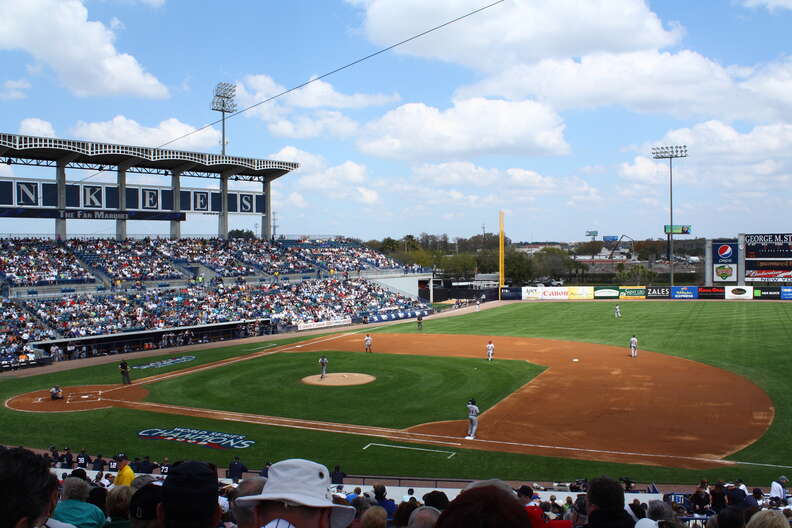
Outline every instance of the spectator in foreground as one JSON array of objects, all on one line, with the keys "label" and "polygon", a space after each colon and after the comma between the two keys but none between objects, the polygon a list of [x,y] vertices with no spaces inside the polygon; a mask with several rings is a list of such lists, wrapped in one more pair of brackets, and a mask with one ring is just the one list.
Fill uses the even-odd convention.
[{"label": "spectator in foreground", "polygon": [[719,512],[716,518],[718,528],[744,528],[745,524],[744,515],[742,510],[732,506],[728,506]]},{"label": "spectator in foreground", "polygon": [[218,501],[218,484],[217,473],[206,463],[194,461],[185,461],[172,466],[162,488],[162,501],[158,508],[157,517],[164,528],[174,528],[188,525],[192,528],[215,528],[219,523],[222,514]]},{"label": "spectator in foreground", "polygon": [[781,512],[777,510],[763,510],[756,513],[755,512],[746,525],[746,528],[789,528],[790,524],[785,515]]},{"label": "spectator in foreground", "polygon": [[161,528],[161,525],[157,519],[157,513],[158,505],[162,502],[163,487],[155,484],[149,484],[134,492],[129,503],[129,516],[131,528]]},{"label": "spectator in foreground", "polygon": [[111,519],[105,526],[105,528],[127,528],[131,526],[129,518],[130,502],[134,492],[132,488],[128,486],[114,486],[107,495],[106,504],[106,515]]},{"label": "spectator in foreground", "polygon": [[78,528],[102,528],[106,521],[104,513],[96,506],[86,502],[90,492],[90,486],[88,482],[78,477],[68,477],[64,480],[61,495],[61,500],[56,506],[52,516],[56,520],[74,525]]},{"label": "spectator in foreground", "polygon": [[41,457],[26,449],[19,447],[0,451],[0,521],[0,526],[20,528],[24,527],[41,526],[49,516],[57,500],[58,494],[58,479],[50,473],[49,464]]},{"label": "spectator in foreground", "polygon": [[770,496],[771,499],[776,499],[776,502],[782,503],[785,499],[786,493],[786,486],[788,485],[789,481],[787,477],[782,475],[777,479],[771,483]]},{"label": "spectator in foreground", "polygon": [[273,464],[269,470],[269,476],[260,494],[236,498],[237,502],[253,501],[257,503],[256,509],[258,522],[257,526],[273,528],[282,522],[281,526],[288,526],[287,522],[299,528],[346,528],[352,521],[356,512],[353,507],[334,504],[328,496],[328,489],[330,485],[330,473],[325,466],[311,461],[300,459],[289,459]]},{"label": "spectator in foreground", "polygon": [[530,526],[530,519],[523,507],[516,499],[514,494],[494,485],[470,488],[456,497],[439,517],[436,524],[436,528],[522,528]]},{"label": "spectator in foreground", "polygon": [[236,521],[238,528],[258,528],[256,521],[256,506],[255,502],[246,501],[238,501],[240,497],[256,495],[260,494],[267,480],[262,477],[256,477],[242,480],[236,489],[236,498],[234,498],[231,505],[231,509]]},{"label": "spectator in foreground", "polygon": [[418,506],[417,500],[409,500],[399,504],[393,518],[392,526],[399,528],[406,528],[411,514]]},{"label": "spectator in foreground", "polygon": [[426,494],[422,497],[424,505],[433,507],[440,511],[442,511],[446,509],[450,503],[450,502],[447,496],[443,491],[435,490]]},{"label": "spectator in foreground", "polygon": [[407,528],[434,528],[438,518],[439,518],[441,512],[437,509],[431,506],[420,506],[414,510],[410,516]]},{"label": "spectator in foreground", "polygon": [[624,508],[624,492],[621,483],[608,477],[603,476],[595,478],[590,481],[586,497],[588,520],[586,528],[633,528],[635,522]]},{"label": "spectator in foreground", "polygon": [[362,515],[360,523],[360,528],[387,528],[388,524],[387,519],[387,513],[385,509],[380,506],[372,506]]},{"label": "spectator in foreground", "polygon": [[388,519],[392,519],[394,514],[396,510],[396,506],[395,502],[391,499],[387,499],[387,491],[385,486],[381,484],[377,484],[373,486],[374,494],[377,505],[381,506],[387,513]]}]

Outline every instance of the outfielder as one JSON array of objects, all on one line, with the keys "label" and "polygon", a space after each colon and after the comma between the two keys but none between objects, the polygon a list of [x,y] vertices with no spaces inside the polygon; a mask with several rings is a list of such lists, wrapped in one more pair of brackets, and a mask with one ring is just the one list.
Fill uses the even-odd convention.
[{"label": "outfielder", "polygon": [[326,377],[327,373],[328,360],[325,355],[322,355],[319,360],[319,363],[321,371],[320,379],[324,379]]},{"label": "outfielder", "polygon": [[487,358],[488,362],[493,360],[494,352],[495,347],[491,340],[490,340],[486,346],[486,350]]},{"label": "outfielder", "polygon": [[467,405],[469,425],[467,435],[464,439],[470,440],[474,439],[477,431],[478,421],[478,416],[480,412],[478,407],[477,407],[475,399],[470,399]]},{"label": "outfielder", "polygon": [[630,357],[635,358],[637,358],[638,342],[638,341],[635,335],[633,335],[629,342],[630,353]]},{"label": "outfielder", "polygon": [[369,334],[366,334],[365,338],[364,339],[364,351],[368,353],[372,353],[372,346],[373,340]]},{"label": "outfielder", "polygon": [[615,307],[615,313],[614,311],[615,318],[620,318],[622,317],[620,309],[620,305],[617,304]]}]

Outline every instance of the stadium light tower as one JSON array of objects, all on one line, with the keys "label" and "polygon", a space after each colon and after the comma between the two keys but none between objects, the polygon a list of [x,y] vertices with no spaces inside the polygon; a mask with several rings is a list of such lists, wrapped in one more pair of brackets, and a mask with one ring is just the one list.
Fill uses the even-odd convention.
[{"label": "stadium light tower", "polygon": [[224,157],[225,155],[226,142],[225,135],[225,114],[235,112],[237,108],[236,103],[234,99],[236,94],[236,85],[232,83],[221,82],[216,85],[211,110],[221,112],[222,116],[222,137],[221,152]]},{"label": "stadium light tower", "polygon": [[652,148],[652,157],[655,159],[669,159],[669,190],[670,212],[670,220],[668,236],[668,258],[670,262],[670,280],[671,286],[674,286],[674,271],[673,248],[673,159],[688,157],[686,144],[681,146],[664,146]]}]

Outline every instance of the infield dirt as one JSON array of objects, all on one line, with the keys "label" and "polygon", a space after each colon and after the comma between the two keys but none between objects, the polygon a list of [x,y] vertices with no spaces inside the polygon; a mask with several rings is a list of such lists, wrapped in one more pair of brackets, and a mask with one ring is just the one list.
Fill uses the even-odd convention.
[{"label": "infield dirt", "polygon": [[401,354],[482,358],[478,368],[487,368],[484,347],[489,338],[496,344],[495,361],[522,360],[548,367],[543,373],[480,415],[478,439],[463,440],[467,426],[465,402],[459,402],[460,420],[422,424],[403,430],[227,412],[147,402],[145,385],[166,379],[274,353],[298,353],[323,350],[362,351],[362,334],[354,333],[299,343],[142,379],[129,386],[64,387],[67,401],[50,401],[47,390],[12,397],[5,406],[21,411],[50,412],[86,410],[113,406],[167,413],[380,437],[400,441],[459,446],[465,448],[627,463],[635,463],[685,468],[704,468],[722,466],[722,458],[743,448],[760,438],[773,421],[774,409],[768,394],[742,376],[697,362],[642,350],[637,358],[629,358],[627,348],[543,339],[506,337],[411,334],[374,334],[374,354]]}]

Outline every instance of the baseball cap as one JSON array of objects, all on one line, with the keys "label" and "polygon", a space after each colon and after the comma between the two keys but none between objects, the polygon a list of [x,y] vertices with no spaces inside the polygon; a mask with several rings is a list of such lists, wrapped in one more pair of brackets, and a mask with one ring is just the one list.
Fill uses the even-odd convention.
[{"label": "baseball cap", "polygon": [[529,497],[533,497],[533,490],[530,486],[524,485],[523,484],[520,488],[515,490],[519,495]]},{"label": "baseball cap", "polygon": [[152,520],[156,518],[156,507],[162,500],[162,487],[152,484],[147,484],[135,492],[131,497],[129,509],[130,518],[137,520]]},{"label": "baseball cap", "polygon": [[172,467],[162,487],[163,491],[162,501],[167,517],[187,521],[193,520],[197,521],[205,519],[213,514],[218,504],[218,481],[216,473],[206,463],[194,461],[186,461]]},{"label": "baseball cap", "polygon": [[301,459],[288,459],[274,464],[269,468],[268,479],[260,494],[240,497],[236,499],[237,502],[260,501],[274,501],[285,500],[305,506],[319,508],[331,508],[331,528],[345,528],[353,521],[356,511],[354,507],[334,504],[332,500],[330,473],[326,466],[312,461]]}]

